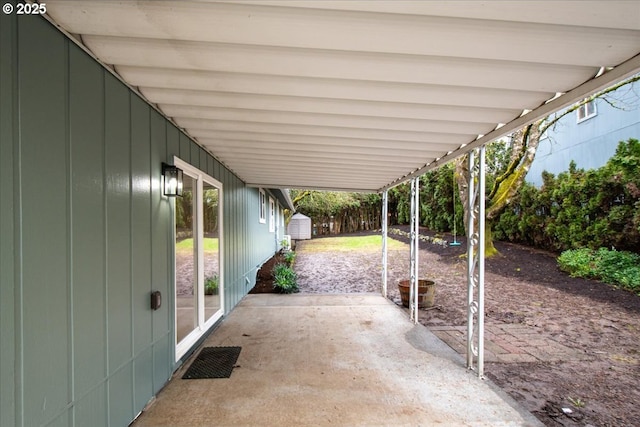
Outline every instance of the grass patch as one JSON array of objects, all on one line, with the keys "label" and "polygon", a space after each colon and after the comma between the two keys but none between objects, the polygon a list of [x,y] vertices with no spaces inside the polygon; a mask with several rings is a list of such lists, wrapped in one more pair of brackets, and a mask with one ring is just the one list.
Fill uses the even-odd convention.
[{"label": "grass patch", "polygon": [[[305,241],[304,246],[304,251],[309,252],[348,252],[352,251],[367,252],[380,252],[382,247],[382,236],[378,235],[369,235],[365,236],[345,236],[321,238]],[[406,244],[393,239],[387,238],[387,244],[388,250],[406,249]]]},{"label": "grass patch", "polygon": [[[176,253],[182,253],[180,254],[189,253],[193,250],[194,243],[193,242],[193,238],[188,238],[181,241],[176,244]],[[205,253],[213,253],[219,251],[219,239],[215,238],[203,238],[204,250]]]}]

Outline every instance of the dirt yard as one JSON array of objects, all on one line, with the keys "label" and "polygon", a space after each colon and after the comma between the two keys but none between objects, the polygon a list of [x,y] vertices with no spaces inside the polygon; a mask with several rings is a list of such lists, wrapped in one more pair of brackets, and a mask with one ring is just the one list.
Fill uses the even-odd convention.
[{"label": "dirt yard", "polygon": [[[487,261],[485,282],[486,336],[485,374],[548,426],[640,426],[640,387],[640,297],[597,282],[571,278],[557,269],[553,254],[515,245],[497,242],[496,246],[502,255]],[[420,277],[436,280],[436,308],[420,311],[418,319],[459,352],[463,352],[466,291],[465,259],[460,257],[466,249],[464,238],[461,246],[443,246],[421,242],[419,255]],[[295,269],[298,274],[301,292],[312,293],[379,292],[381,271],[380,251],[325,253],[305,250],[306,242],[299,242]],[[409,262],[409,245],[389,251],[389,298],[400,305],[397,281],[408,278]],[[273,288],[263,282],[254,291],[268,291]]]}]

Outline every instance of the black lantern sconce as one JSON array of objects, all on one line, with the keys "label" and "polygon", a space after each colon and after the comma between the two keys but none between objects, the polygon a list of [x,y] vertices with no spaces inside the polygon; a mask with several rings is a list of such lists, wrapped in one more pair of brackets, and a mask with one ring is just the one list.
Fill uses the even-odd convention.
[{"label": "black lantern sconce", "polygon": [[163,186],[163,194],[169,197],[182,196],[183,190],[183,171],[177,167],[169,164],[164,163],[162,164]]}]

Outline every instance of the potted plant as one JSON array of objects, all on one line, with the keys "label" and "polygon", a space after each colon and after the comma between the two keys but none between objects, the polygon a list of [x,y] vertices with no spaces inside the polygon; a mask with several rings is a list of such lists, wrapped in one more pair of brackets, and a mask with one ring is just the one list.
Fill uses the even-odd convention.
[{"label": "potted plant", "polygon": [[219,284],[219,280],[218,276],[214,274],[213,276],[208,276],[210,277],[205,278],[205,295],[217,295],[219,290],[218,288]]},{"label": "potted plant", "polygon": [[[435,282],[430,280],[420,279],[418,282],[418,308],[428,308],[434,306],[435,288]],[[402,303],[404,307],[409,307],[410,293],[410,280],[403,280],[398,283]]]}]

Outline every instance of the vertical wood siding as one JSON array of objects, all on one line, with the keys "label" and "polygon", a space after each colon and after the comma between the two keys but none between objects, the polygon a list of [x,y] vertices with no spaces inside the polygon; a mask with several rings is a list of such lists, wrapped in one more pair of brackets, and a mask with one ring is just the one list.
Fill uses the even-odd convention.
[{"label": "vertical wood siding", "polygon": [[19,289],[16,285],[20,283],[19,269],[15,268],[21,252],[19,230],[14,227],[14,219],[17,215],[18,205],[14,189],[19,183],[15,178],[17,171],[14,165],[18,164],[18,154],[15,143],[18,137],[17,126],[17,115],[12,113],[17,110],[17,82],[18,78],[15,65],[17,61],[17,50],[15,45],[16,21],[0,13],[0,193],[0,401],[0,425],[12,426],[21,423],[20,414],[16,414],[16,403],[21,386],[16,381],[17,370],[21,370],[20,362],[15,358],[17,337],[15,318],[19,315],[15,309]]},{"label": "vertical wood siding", "polygon": [[[249,187],[39,16],[1,15],[0,33],[0,141],[0,231],[0,317],[0,425],[33,426],[126,426],[170,377],[174,369],[173,232],[172,201],[161,195],[161,163],[180,157],[223,183],[225,310],[230,311],[255,283],[256,268],[274,253],[273,236],[258,220],[258,190]],[[163,307],[152,312],[149,299],[153,289],[163,293]]]},{"label": "vertical wood siding", "polygon": [[68,44],[60,37],[51,37],[52,29],[37,24],[35,20],[18,20],[18,36],[20,40],[49,40],[46,44],[18,43],[18,84],[20,132],[18,149],[21,211],[20,223],[22,252],[18,262],[21,278],[21,287],[18,291],[20,317],[18,327],[21,333],[18,351],[34,360],[23,358],[21,375],[22,393],[17,398],[23,400],[24,407],[20,411],[25,425],[42,425],[54,420],[74,397],[74,366],[76,362],[73,352],[73,265],[70,258],[72,248],[71,209],[71,162],[69,138],[69,119]]}]

